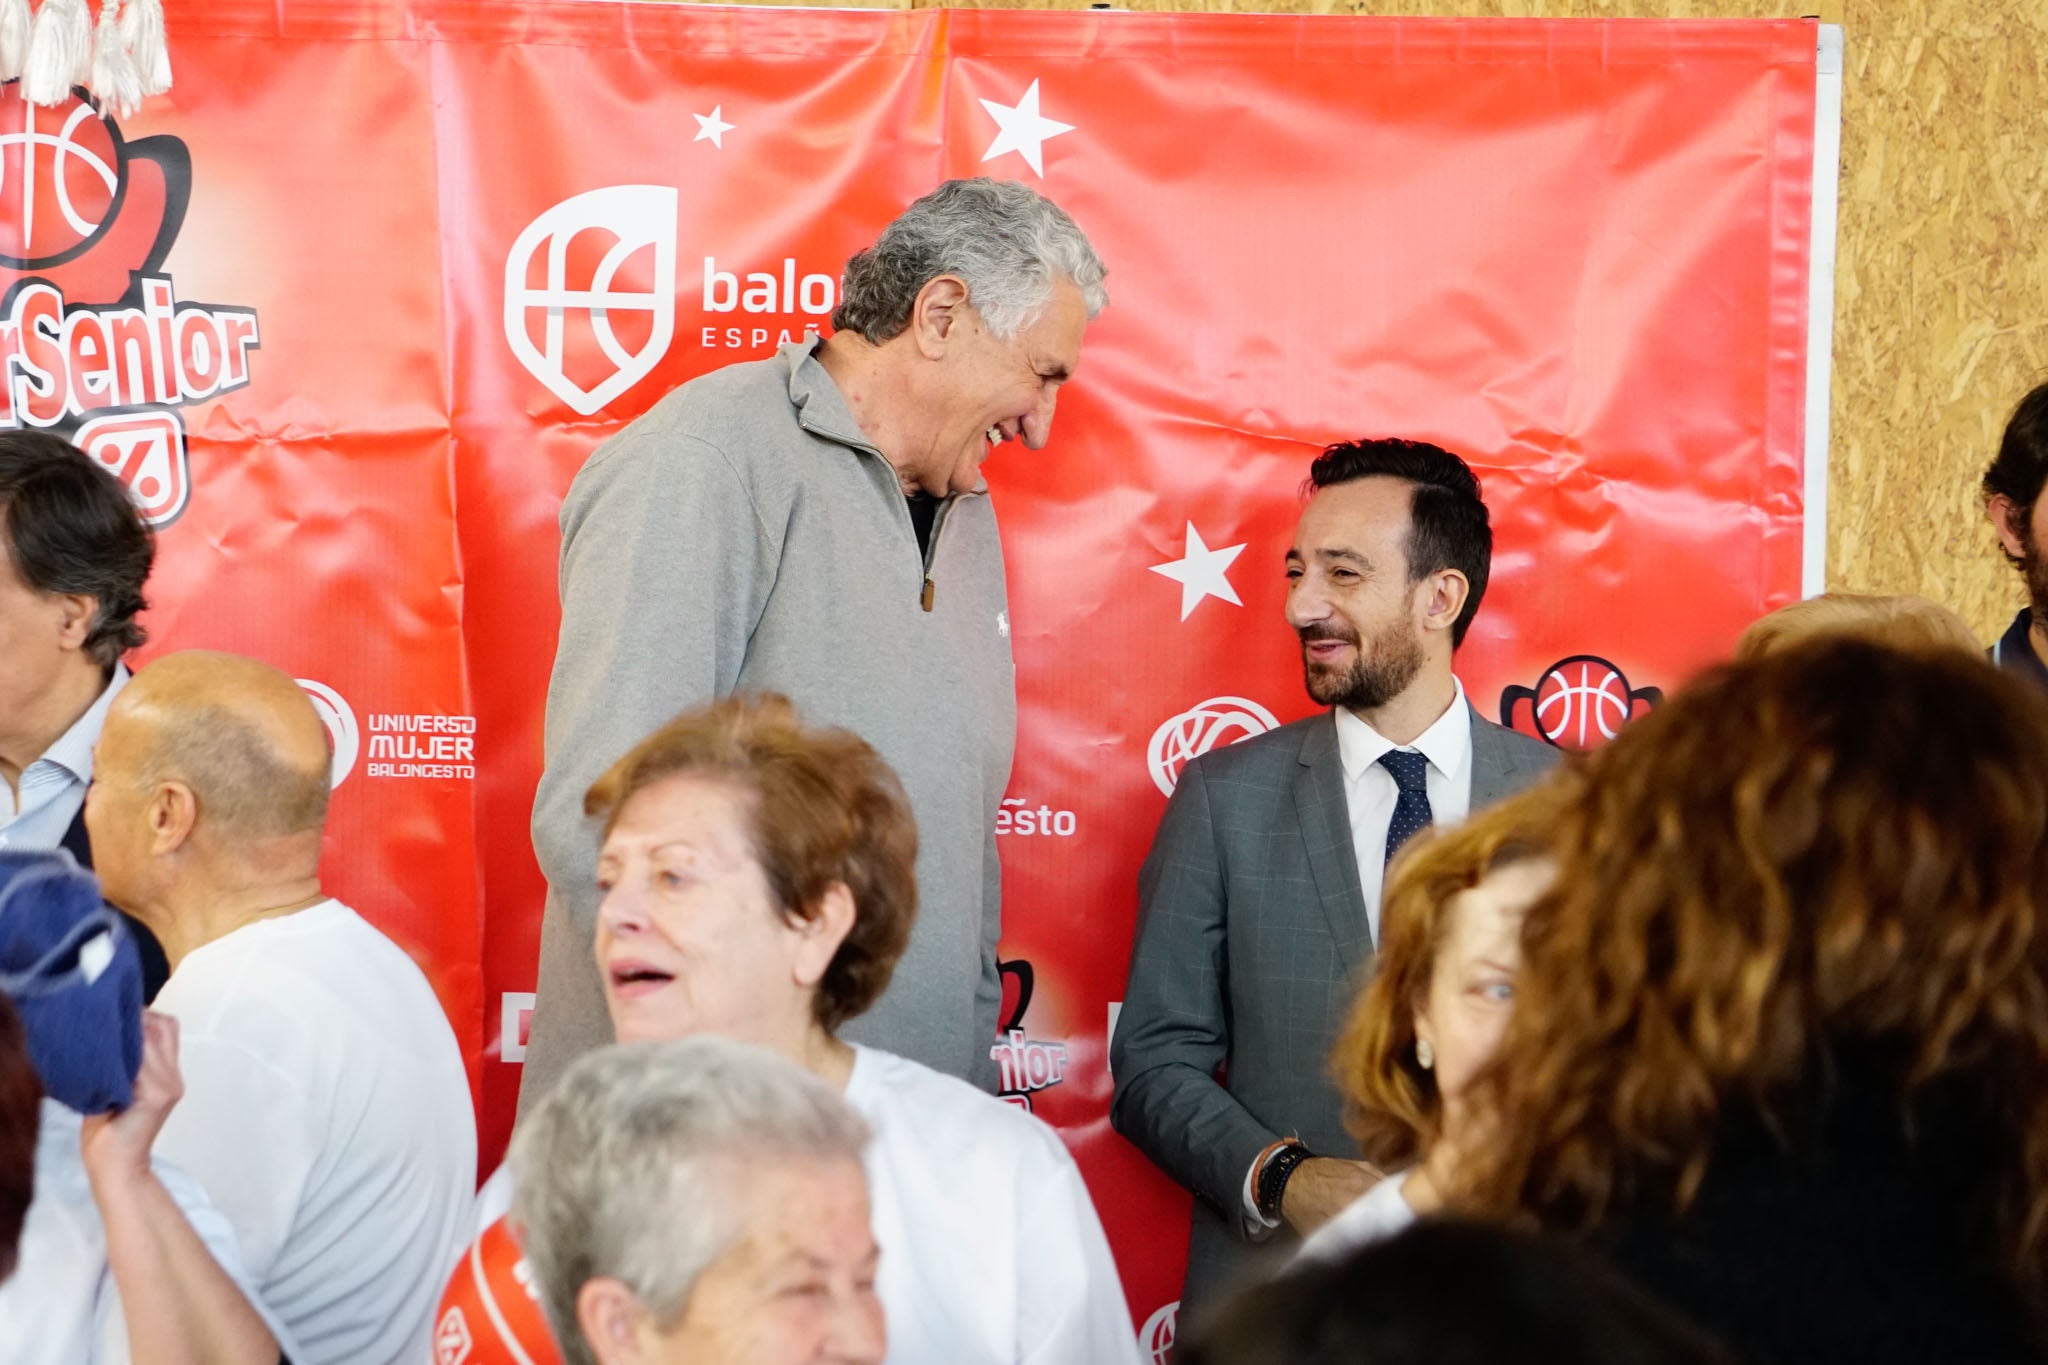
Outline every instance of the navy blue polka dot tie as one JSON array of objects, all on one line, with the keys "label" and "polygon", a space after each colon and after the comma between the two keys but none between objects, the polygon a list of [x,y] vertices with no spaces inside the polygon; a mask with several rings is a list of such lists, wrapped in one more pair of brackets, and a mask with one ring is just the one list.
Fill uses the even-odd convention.
[{"label": "navy blue polka dot tie", "polygon": [[1385,857],[1388,863],[1407,840],[1432,822],[1432,814],[1426,787],[1427,758],[1419,752],[1398,750],[1387,751],[1378,760],[1393,776],[1397,785],[1398,795],[1387,835]]}]

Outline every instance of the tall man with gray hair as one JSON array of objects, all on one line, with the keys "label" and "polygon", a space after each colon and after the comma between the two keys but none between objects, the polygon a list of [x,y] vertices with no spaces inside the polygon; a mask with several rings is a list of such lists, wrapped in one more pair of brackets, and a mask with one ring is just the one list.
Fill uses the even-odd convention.
[{"label": "tall man with gray hair", "polygon": [[999,868],[993,830],[1014,751],[1015,693],[1002,550],[980,465],[1003,443],[1047,444],[1059,391],[1077,370],[1085,326],[1106,304],[1103,263],[1067,213],[1020,183],[952,180],[915,202],[849,263],[832,337],[785,344],[773,358],[731,365],[683,385],[594,452],[572,484],[561,514],[563,621],[546,714],[546,759],[533,817],[536,850],[549,887],[521,1106],[528,1109],[574,1056],[611,1038],[591,945],[599,892],[583,794],[638,739],[683,710],[732,691],[781,691],[814,721],[860,733],[901,777],[917,819],[922,914],[887,995],[847,1032],[859,1041],[989,1085],[998,1006]]}]

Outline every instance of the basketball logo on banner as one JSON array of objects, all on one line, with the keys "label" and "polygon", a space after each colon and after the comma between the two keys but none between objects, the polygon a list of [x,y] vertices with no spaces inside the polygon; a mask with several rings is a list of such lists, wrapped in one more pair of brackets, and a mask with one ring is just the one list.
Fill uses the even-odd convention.
[{"label": "basketball logo on banner", "polygon": [[[89,104],[75,99],[47,115],[37,106],[17,100],[22,120],[0,132],[0,193],[15,185],[11,226],[19,230],[13,255],[26,265],[57,263],[100,231],[119,190],[117,145],[110,127]],[[47,129],[57,115],[63,119],[54,132]]]},{"label": "basketball logo on banner", "polygon": [[1189,761],[1219,746],[1262,734],[1278,727],[1279,721],[1261,704],[1241,697],[1227,696],[1210,699],[1167,720],[1155,730],[1148,747],[1148,767],[1157,788],[1170,798],[1176,787],[1182,770]]},{"label": "basketball logo on banner", "polygon": [[1138,1343],[1141,1350],[1147,1354],[1154,1365],[1169,1365],[1175,1341],[1179,1300],[1165,1304],[1150,1315],[1139,1332]]},{"label": "basketball logo on banner", "polygon": [[667,352],[674,330],[679,192],[671,186],[621,185],[581,193],[546,210],[520,233],[508,253],[505,270],[504,329],[511,349],[524,368],[574,411],[589,417],[646,377]]},{"label": "basketball logo on banner", "polygon": [[1655,687],[1631,688],[1625,675],[1612,662],[1595,655],[1576,655],[1556,662],[1544,671],[1535,689],[1513,684],[1503,690],[1500,705],[1501,724],[1516,729],[1516,713],[1521,703],[1530,702],[1529,712],[1537,737],[1563,750],[1586,750],[1616,737],[1624,725],[1641,709],[1662,704],[1662,691]]},{"label": "basketball logo on banner", "polygon": [[190,152],[177,137],[157,136],[128,142],[113,120],[77,95],[50,109],[23,100],[18,81],[0,87],[0,292],[0,427],[52,429],[66,435],[121,479],[149,525],[165,527],[187,508],[192,489],[183,422],[177,409],[248,385],[252,352],[260,347],[258,320],[253,309],[179,301],[163,265],[185,218],[191,187]]},{"label": "basketball logo on banner", "polygon": [[357,719],[349,703],[334,689],[313,679],[299,678],[297,682],[310,698],[316,712],[329,733],[332,751],[330,787],[338,788],[354,767],[360,747],[360,733]]},{"label": "basketball logo on banner", "polygon": [[118,414],[90,418],[79,425],[74,442],[115,474],[127,488],[147,524],[160,528],[175,520],[185,508],[190,496],[190,475],[182,422],[175,410]]}]

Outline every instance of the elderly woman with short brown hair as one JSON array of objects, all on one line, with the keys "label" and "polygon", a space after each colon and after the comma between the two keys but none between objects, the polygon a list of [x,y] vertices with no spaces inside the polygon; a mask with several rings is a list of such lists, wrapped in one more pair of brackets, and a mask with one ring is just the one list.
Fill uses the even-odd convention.
[{"label": "elderly woman with short brown hair", "polygon": [[[913,1061],[842,1041],[835,1032],[880,997],[907,943],[916,907],[916,829],[898,779],[868,744],[848,731],[805,726],[786,698],[733,696],[683,715],[646,738],[593,785],[585,808],[603,821],[595,953],[613,1025],[622,1043],[718,1034],[780,1053],[837,1087],[874,1132],[867,1159],[892,1365],[1056,1365],[1136,1362],[1136,1346],[1115,1266],[1085,1186],[1059,1138],[1028,1114]],[[500,1179],[485,1203],[486,1218],[506,1201]]]}]

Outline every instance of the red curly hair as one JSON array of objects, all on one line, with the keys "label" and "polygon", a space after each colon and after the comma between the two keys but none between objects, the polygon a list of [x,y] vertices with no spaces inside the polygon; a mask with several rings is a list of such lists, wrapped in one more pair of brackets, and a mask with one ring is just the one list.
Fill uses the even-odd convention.
[{"label": "red curly hair", "polygon": [[2030,686],[1959,652],[1906,652],[1836,637],[1712,671],[1595,756],[1556,830],[1557,882],[1525,915],[1516,1009],[1492,1065],[1470,1092],[1475,1121],[1487,1129],[1453,1199],[1472,1211],[1591,1233],[1633,1217],[1682,1214],[1706,1174],[1720,1129],[1740,1119],[1777,1131],[1784,1109],[1825,1082],[1841,1056],[1878,1059],[1876,1086],[1910,1139],[1934,1104],[1963,1098],[1990,1156],[1965,1217],[2037,1301],[2048,1276],[2048,850],[2048,703]]}]

